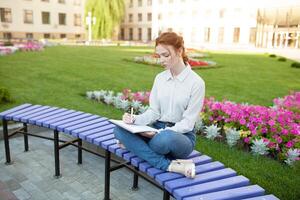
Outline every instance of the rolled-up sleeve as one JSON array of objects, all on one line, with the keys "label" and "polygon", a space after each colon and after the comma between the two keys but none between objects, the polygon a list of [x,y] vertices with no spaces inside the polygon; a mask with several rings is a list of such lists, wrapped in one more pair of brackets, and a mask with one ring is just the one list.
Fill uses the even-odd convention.
[{"label": "rolled-up sleeve", "polygon": [[149,107],[143,114],[137,115],[135,116],[135,120],[134,124],[141,125],[146,125],[150,124],[154,122],[160,118],[160,107],[159,102],[157,97],[158,77],[157,75],[154,81],[153,87],[152,87],[149,99]]},{"label": "rolled-up sleeve", "polygon": [[179,133],[186,133],[192,131],[199,116],[203,106],[205,95],[205,85],[204,81],[198,81],[192,88],[191,97],[189,101],[189,103],[186,110],[184,111],[182,120],[178,122],[173,126],[171,127],[167,127],[166,129],[172,130]]}]

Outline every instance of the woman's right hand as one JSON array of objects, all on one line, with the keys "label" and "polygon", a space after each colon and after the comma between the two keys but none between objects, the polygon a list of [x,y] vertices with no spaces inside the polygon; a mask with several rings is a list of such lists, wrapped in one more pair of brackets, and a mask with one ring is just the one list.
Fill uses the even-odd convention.
[{"label": "woman's right hand", "polygon": [[133,124],[134,120],[134,114],[131,118],[131,115],[128,113],[124,113],[123,117],[122,118],[123,122],[127,123],[128,124]]}]

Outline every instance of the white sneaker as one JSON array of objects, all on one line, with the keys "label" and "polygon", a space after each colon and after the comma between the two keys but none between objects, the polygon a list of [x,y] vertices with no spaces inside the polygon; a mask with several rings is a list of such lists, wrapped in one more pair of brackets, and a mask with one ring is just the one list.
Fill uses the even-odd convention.
[{"label": "white sneaker", "polygon": [[175,160],[171,161],[171,162],[168,168],[168,171],[173,172],[179,173],[184,175],[188,178],[195,178],[195,165],[192,160],[184,160],[178,159],[180,160]]}]

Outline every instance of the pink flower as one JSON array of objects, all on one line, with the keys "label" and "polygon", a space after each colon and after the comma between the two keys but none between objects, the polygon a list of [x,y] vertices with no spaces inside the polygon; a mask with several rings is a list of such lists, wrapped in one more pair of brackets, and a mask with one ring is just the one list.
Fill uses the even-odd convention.
[{"label": "pink flower", "polygon": [[248,144],[249,144],[250,140],[251,139],[247,137],[243,139],[244,142]]},{"label": "pink flower", "polygon": [[276,137],[276,140],[278,144],[281,144],[282,142],[282,138],[280,137]]},{"label": "pink flower", "polygon": [[288,148],[292,148],[294,144],[293,141],[288,141],[285,146]]},{"label": "pink flower", "polygon": [[242,125],[245,125],[246,124],[246,120],[244,119],[242,119],[238,122]]}]

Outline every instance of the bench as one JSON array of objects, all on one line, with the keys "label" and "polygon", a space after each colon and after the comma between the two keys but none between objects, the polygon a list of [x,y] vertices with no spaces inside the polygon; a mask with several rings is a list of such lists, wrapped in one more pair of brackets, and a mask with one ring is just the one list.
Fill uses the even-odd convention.
[{"label": "bench", "polygon": [[[265,190],[257,185],[250,185],[250,181],[245,176],[239,175],[232,168],[227,168],[220,162],[214,161],[208,156],[194,150],[188,157],[196,163],[196,177],[193,179],[189,179],[180,174],[163,171],[153,167],[145,161],[139,158],[132,153],[119,147],[113,133],[114,125],[109,122],[107,118],[96,115],[69,109],[39,105],[33,105],[26,103],[0,113],[3,124],[3,137],[5,146],[6,164],[12,164],[10,153],[9,138],[15,134],[19,133],[24,135],[24,145],[25,151],[29,151],[28,140],[28,136],[33,136],[54,141],[54,161],[55,177],[60,177],[60,167],[59,150],[70,145],[75,146],[78,150],[78,163],[82,165],[82,150],[92,153],[105,159],[105,169],[104,200],[110,200],[110,177],[112,172],[121,168],[125,167],[133,172],[133,190],[138,189],[138,178],[141,177],[148,181],[163,191],[163,199],[166,200],[172,196],[177,199],[184,200],[201,200],[212,199],[218,200],[233,199],[272,200],[279,199],[272,195],[265,195]],[[28,132],[27,124],[53,129],[54,137],[46,137]],[[8,134],[7,121],[22,122],[24,126]],[[90,143],[104,150],[106,154],[101,154],[84,147],[83,141]],[[59,139],[59,133],[64,133],[73,136],[71,141]],[[116,159],[110,156],[114,154],[123,159]],[[116,164],[111,167],[111,160]]]}]

